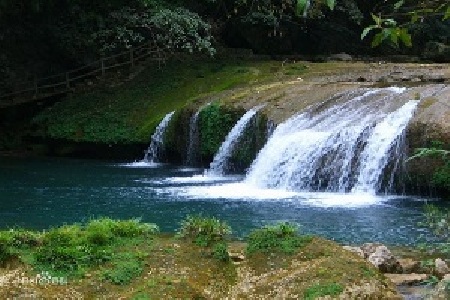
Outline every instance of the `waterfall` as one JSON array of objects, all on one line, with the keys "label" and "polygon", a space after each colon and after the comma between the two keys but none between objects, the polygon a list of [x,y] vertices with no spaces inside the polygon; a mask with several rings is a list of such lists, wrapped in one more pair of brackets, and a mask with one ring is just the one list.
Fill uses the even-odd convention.
[{"label": "waterfall", "polygon": [[149,146],[147,150],[145,151],[145,155],[143,161],[149,163],[155,163],[160,157],[162,149],[163,143],[164,134],[167,127],[174,113],[174,110],[165,116],[156,128],[155,131],[151,137],[151,141]]},{"label": "waterfall", "polygon": [[360,89],[340,94],[318,105],[311,107],[304,112],[294,116],[278,126],[251,166],[244,182],[260,188],[274,188],[295,191],[366,192],[374,193],[379,190],[383,177],[383,172],[389,163],[394,151],[398,151],[398,144],[419,101],[409,101],[411,97],[410,93],[405,93],[406,88],[382,88],[378,89]]},{"label": "waterfall", "polygon": [[380,178],[384,169],[390,160],[389,150],[396,149],[395,145],[399,142],[399,138],[405,130],[409,122],[418,103],[418,101],[409,101],[399,109],[385,117],[381,122],[376,125],[367,141],[367,145],[366,146],[361,154],[361,161],[360,168],[358,172],[358,181],[351,191],[368,192],[372,192],[379,189]]},{"label": "waterfall", "polygon": [[190,166],[194,166],[197,161],[198,155],[199,132],[198,125],[198,120],[200,113],[203,109],[204,108],[210,105],[210,103],[200,107],[194,114],[190,119],[189,128],[189,141],[186,154],[186,158],[185,165]]},{"label": "waterfall", "polygon": [[223,175],[229,159],[233,152],[235,146],[239,140],[252,117],[263,107],[261,106],[257,106],[246,112],[238,121],[228,134],[225,140],[214,157],[213,161],[211,162],[210,167],[205,173],[207,175]]},{"label": "waterfall", "polygon": [[192,166],[195,164],[196,160],[196,155],[197,155],[196,151],[198,144],[199,137],[198,136],[198,120],[199,114],[201,110],[199,108],[191,118],[190,120],[189,127],[189,143],[187,149],[186,158],[186,162],[184,163],[188,166]]}]

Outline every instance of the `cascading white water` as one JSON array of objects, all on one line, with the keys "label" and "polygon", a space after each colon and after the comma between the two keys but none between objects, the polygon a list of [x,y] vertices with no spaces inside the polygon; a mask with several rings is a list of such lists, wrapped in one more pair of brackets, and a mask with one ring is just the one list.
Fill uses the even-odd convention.
[{"label": "cascading white water", "polygon": [[200,108],[200,109],[196,111],[194,115],[191,117],[189,127],[189,143],[187,149],[186,158],[186,162],[184,163],[188,166],[192,166],[195,164],[196,156],[196,150],[198,143],[199,138],[198,135],[198,120],[200,112],[202,108]]},{"label": "cascading white water", "polygon": [[388,163],[390,156],[414,111],[418,101],[407,101],[404,88],[384,88],[382,89],[361,89],[339,95],[317,107],[312,107],[306,112],[295,116],[278,126],[265,146],[254,161],[245,179],[245,183],[261,188],[275,188],[296,191],[369,192],[374,193],[379,187],[383,171]]},{"label": "cascading white water", "polygon": [[380,187],[380,178],[383,171],[391,158],[389,152],[397,143],[399,138],[405,130],[408,123],[417,107],[418,101],[409,101],[399,109],[385,117],[381,122],[376,125],[367,141],[367,144],[360,156],[361,160],[359,171],[357,172],[358,180],[352,190],[354,192],[376,192]]},{"label": "cascading white water", "polygon": [[241,117],[228,134],[225,140],[219,149],[210,165],[210,169],[206,170],[205,175],[223,175],[229,159],[233,152],[234,148],[249,122],[252,118],[263,106],[257,106],[248,111]]},{"label": "cascading white water", "polygon": [[163,144],[163,140],[165,131],[174,113],[174,110],[165,116],[156,128],[151,138],[151,141],[149,146],[145,153],[143,161],[147,163],[156,163],[161,151]]}]

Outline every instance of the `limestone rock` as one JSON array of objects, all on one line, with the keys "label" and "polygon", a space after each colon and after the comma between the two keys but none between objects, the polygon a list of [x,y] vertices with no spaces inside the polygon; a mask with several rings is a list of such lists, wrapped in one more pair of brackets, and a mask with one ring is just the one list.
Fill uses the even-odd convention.
[{"label": "limestone rock", "polygon": [[437,258],[435,261],[435,270],[437,275],[441,277],[444,277],[445,275],[450,273],[450,269],[444,260]]},{"label": "limestone rock", "polygon": [[364,252],[363,251],[360,247],[350,246],[343,246],[343,250],[344,249],[351,252],[358,254],[360,257],[365,258]]},{"label": "limestone rock", "polygon": [[418,284],[427,279],[429,275],[425,274],[418,274],[412,273],[414,274],[384,274],[385,276],[391,280],[394,284],[399,285],[413,285]]},{"label": "limestone rock", "polygon": [[375,252],[376,248],[380,246],[384,246],[383,244],[379,243],[366,243],[361,246],[361,250],[363,251],[365,259],[366,258],[370,257],[369,256]]},{"label": "limestone rock", "polygon": [[373,253],[368,256],[368,261],[378,268],[381,272],[386,273],[397,273],[401,272],[401,267],[398,261],[386,246],[382,245],[377,247]]},{"label": "limestone rock", "polygon": [[401,267],[403,273],[406,274],[416,273],[420,271],[420,262],[414,260],[409,258],[405,258],[407,259],[398,259],[398,261]]},{"label": "limestone rock", "polygon": [[233,252],[229,251],[228,253],[229,257],[234,264],[239,264],[245,260],[245,256],[242,253],[238,252]]}]

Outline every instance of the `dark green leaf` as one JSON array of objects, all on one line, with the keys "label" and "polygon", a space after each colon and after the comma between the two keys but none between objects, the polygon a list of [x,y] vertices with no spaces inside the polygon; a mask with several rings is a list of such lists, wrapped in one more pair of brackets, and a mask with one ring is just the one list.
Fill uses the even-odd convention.
[{"label": "dark green leaf", "polygon": [[371,46],[374,47],[375,47],[379,46],[384,39],[384,35],[383,32],[379,32],[381,33],[376,34],[373,39],[372,42]]},{"label": "dark green leaf", "polygon": [[412,42],[411,35],[408,33],[407,29],[402,29],[399,33],[399,37],[401,41],[402,41],[405,46],[410,47],[412,46]]},{"label": "dark green leaf", "polygon": [[372,17],[377,26],[380,27],[381,25],[381,20],[382,22],[381,18],[373,14],[371,14]]},{"label": "dark green leaf", "polygon": [[305,15],[308,3],[308,0],[297,0],[296,12],[298,16],[302,15]]},{"label": "dark green leaf", "polygon": [[336,2],[336,0],[327,0],[327,4],[331,11],[332,10],[333,10],[335,6]]},{"label": "dark green leaf", "polygon": [[402,0],[398,1],[398,2],[394,4],[394,9],[397,10],[404,4],[404,0]]},{"label": "dark green leaf", "polygon": [[372,29],[376,28],[376,26],[368,26],[370,27],[366,27],[363,31],[361,35],[361,40],[363,40]]},{"label": "dark green leaf", "polygon": [[444,15],[443,20],[449,19],[450,17],[450,5],[449,5],[446,10]]}]

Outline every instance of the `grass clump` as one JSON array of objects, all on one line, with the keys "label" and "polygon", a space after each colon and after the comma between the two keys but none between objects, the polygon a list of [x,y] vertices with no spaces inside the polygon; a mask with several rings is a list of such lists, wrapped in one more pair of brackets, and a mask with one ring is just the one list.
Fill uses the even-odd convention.
[{"label": "grass clump", "polygon": [[115,256],[111,264],[112,266],[106,269],[102,272],[103,278],[112,283],[118,285],[126,285],[130,283],[133,279],[141,275],[143,268],[143,264],[142,259],[130,253],[125,253],[121,255]]},{"label": "grass clump", "polygon": [[[34,252],[33,258],[33,264],[37,269],[48,270],[66,273],[66,275],[82,275],[86,269],[100,265],[113,259],[115,250],[123,244],[132,242],[134,238],[141,237],[146,237],[158,231],[157,225],[141,223],[137,219],[124,221],[105,218],[95,220],[91,220],[86,226],[78,225],[64,226],[55,228],[43,234],[42,243]],[[127,266],[121,268],[120,263],[116,269],[120,269],[127,268]],[[112,273],[110,277],[113,278],[115,273]]]},{"label": "grass clump", "polygon": [[316,284],[310,287],[305,291],[304,295],[304,299],[307,300],[311,300],[324,296],[328,295],[332,296],[336,296],[343,292],[344,288],[340,284],[336,283],[333,283],[329,284]]},{"label": "grass clump", "polygon": [[213,257],[218,260],[221,261],[226,262],[230,261],[230,257],[228,252],[228,248],[227,244],[223,242],[218,242],[220,243],[215,244],[213,248]]},{"label": "grass clump", "polygon": [[252,254],[256,252],[261,252],[265,253],[272,252],[279,252],[287,254],[293,254],[301,247],[310,242],[313,238],[306,236],[302,236],[298,233],[298,229],[296,225],[291,223],[280,223],[275,225],[267,226],[252,231],[248,236],[247,253]]},{"label": "grass clump", "polygon": [[182,238],[186,238],[192,240],[196,244],[200,246],[207,247],[212,245],[218,242],[224,241],[232,232],[230,226],[225,222],[221,221],[216,218],[212,217],[211,218],[199,216],[187,216],[186,219],[181,222],[181,227],[177,235]]}]

